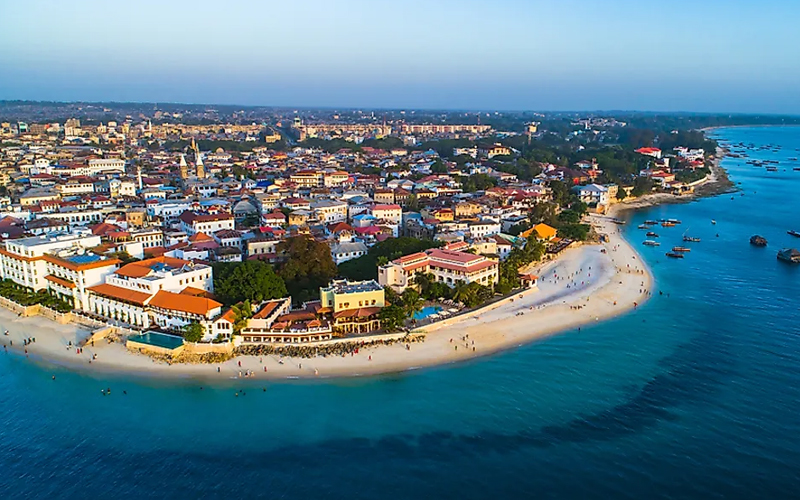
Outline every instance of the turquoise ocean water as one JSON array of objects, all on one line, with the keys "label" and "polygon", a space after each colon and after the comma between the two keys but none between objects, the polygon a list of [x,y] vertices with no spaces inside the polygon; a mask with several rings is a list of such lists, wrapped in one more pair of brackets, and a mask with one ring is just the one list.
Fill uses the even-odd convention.
[{"label": "turquoise ocean water", "polygon": [[[491,357],[460,365],[374,378],[328,382],[244,383],[202,388],[196,381],[160,382],[78,374],[36,364],[14,355],[0,355],[0,498],[313,498],[318,499],[409,498],[800,498],[800,267],[779,263],[774,255],[781,246],[800,246],[785,230],[800,229],[800,172],[793,172],[788,158],[800,155],[800,128],[741,128],[716,131],[716,136],[735,142],[782,145],[780,152],[757,152],[755,158],[781,160],[779,172],[771,173],[734,158],[723,163],[742,192],[680,205],[663,206],[628,214],[627,235],[638,246],[645,238],[635,226],[647,219],[676,218],[684,222],[673,229],[658,228],[663,246],[640,250],[655,272],[659,294],[632,314]],[[663,254],[685,233],[702,238],[683,261],[667,259]],[[769,240],[768,248],[750,247],[747,239],[758,232]]]}]

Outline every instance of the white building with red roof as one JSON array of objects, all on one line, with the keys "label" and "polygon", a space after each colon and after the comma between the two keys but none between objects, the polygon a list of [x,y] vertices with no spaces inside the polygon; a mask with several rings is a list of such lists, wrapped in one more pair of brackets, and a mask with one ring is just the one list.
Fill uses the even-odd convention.
[{"label": "white building with red roof", "polygon": [[400,293],[410,286],[414,286],[414,276],[421,273],[432,274],[436,281],[444,283],[453,288],[459,280],[467,283],[476,282],[482,285],[491,287],[499,280],[498,260],[481,255],[475,255],[470,253],[445,249],[430,249],[423,252],[407,255],[393,261],[386,265],[379,267],[378,280],[381,286],[389,286]]},{"label": "white building with red roof", "polygon": [[653,157],[658,159],[662,157],[662,152],[659,148],[651,147],[643,147],[634,151],[640,154]]},{"label": "white building with red roof", "polygon": [[376,218],[392,222],[399,225],[402,221],[402,209],[400,205],[396,204],[375,204],[370,210],[371,215]]}]

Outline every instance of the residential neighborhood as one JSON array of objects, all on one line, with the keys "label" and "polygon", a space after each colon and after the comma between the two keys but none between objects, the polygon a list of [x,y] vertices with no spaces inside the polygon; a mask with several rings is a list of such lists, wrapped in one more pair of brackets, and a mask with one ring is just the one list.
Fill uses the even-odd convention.
[{"label": "residential neighborhood", "polygon": [[[664,151],[652,146],[638,148],[604,145],[628,125],[623,122],[593,119],[570,122],[574,132],[561,135],[561,147],[540,146],[553,133],[539,122],[522,121],[518,132],[497,130],[489,124],[409,122],[355,114],[346,119],[273,118],[274,125],[234,122],[205,125],[182,123],[187,114],[160,112],[104,122],[74,118],[44,123],[2,122],[0,135],[0,278],[32,297],[50,296],[63,311],[141,331],[155,330],[181,335],[192,325],[201,325],[197,342],[304,343],[409,327],[426,319],[415,304],[398,315],[381,310],[397,305],[394,296],[420,292],[425,304],[456,297],[457,308],[470,307],[537,281],[522,271],[533,261],[594,237],[583,218],[588,213],[606,213],[612,204],[657,190],[682,196],[704,179],[709,154],[693,142]],[[249,280],[257,273],[269,272],[281,285],[269,292],[239,296],[234,291],[214,286],[226,280],[214,272]],[[535,243],[542,251],[529,253]]]}]

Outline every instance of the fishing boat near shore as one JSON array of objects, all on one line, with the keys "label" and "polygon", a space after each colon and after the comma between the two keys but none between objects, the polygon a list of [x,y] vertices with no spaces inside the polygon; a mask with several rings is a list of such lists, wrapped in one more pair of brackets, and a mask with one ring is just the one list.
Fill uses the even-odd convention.
[{"label": "fishing boat near shore", "polygon": [[676,246],[672,248],[672,252],[678,252],[680,253],[691,252],[691,249],[687,247],[680,246]]},{"label": "fishing boat near shore", "polygon": [[683,239],[684,242],[700,242],[701,240],[700,238],[696,237],[684,236]]},{"label": "fishing boat near shore", "polygon": [[787,234],[792,235],[790,236],[800,237],[800,232],[794,230],[791,230],[787,231]]},{"label": "fishing boat near shore", "polygon": [[661,225],[663,227],[674,227],[676,224],[672,222],[664,221],[666,222],[662,222]]},{"label": "fishing boat near shore", "polygon": [[650,225],[650,226],[659,224],[657,223],[659,222],[652,220],[647,220],[643,223],[646,225]]},{"label": "fishing boat near shore", "polygon": [[651,232],[646,233],[647,238],[648,237],[652,237],[657,238],[660,236],[656,233],[651,231]]},{"label": "fishing boat near shore", "polygon": [[683,253],[673,252],[668,252],[665,254],[667,257],[681,259],[685,258]]},{"label": "fishing boat near shore", "polygon": [[649,229],[649,226],[645,224],[642,224],[638,226],[638,229],[643,229],[641,230],[648,229]]},{"label": "fishing boat near shore", "polygon": [[612,222],[619,225],[624,225],[625,223],[625,221],[617,218],[615,218],[611,219]]},{"label": "fishing boat near shore", "polygon": [[643,243],[643,245],[650,246],[660,246],[660,243],[656,241],[652,240],[645,240]]},{"label": "fishing boat near shore", "polygon": [[755,235],[750,238],[750,244],[759,247],[763,247],[767,246],[768,242],[767,242],[766,238],[763,237],[759,235]]}]

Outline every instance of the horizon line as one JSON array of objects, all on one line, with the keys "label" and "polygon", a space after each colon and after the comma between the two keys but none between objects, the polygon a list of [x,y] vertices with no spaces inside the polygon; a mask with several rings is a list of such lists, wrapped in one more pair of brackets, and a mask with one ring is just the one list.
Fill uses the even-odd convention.
[{"label": "horizon line", "polygon": [[739,112],[725,111],[714,112],[704,111],[676,111],[624,109],[545,110],[527,109],[458,108],[416,107],[371,107],[337,106],[331,105],[311,106],[307,105],[301,106],[281,105],[221,103],[194,103],[174,101],[152,101],[56,100],[6,99],[0,99],[0,105],[17,103],[32,104],[77,104],[148,105],[158,106],[159,104],[175,106],[219,106],[245,108],[261,108],[281,110],[336,110],[357,111],[361,110],[384,111],[410,111],[484,113],[491,112],[500,113],[576,114],[584,113],[629,114],[637,114],[695,115],[714,116],[726,115],[731,116],[756,116],[789,117],[793,118],[800,117],[800,113]]}]

